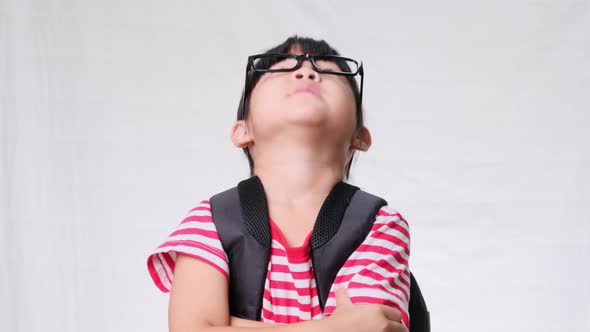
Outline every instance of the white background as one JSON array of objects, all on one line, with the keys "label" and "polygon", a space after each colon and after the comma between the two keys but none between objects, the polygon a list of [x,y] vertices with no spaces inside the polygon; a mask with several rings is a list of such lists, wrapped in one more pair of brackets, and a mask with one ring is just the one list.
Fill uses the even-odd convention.
[{"label": "white background", "polygon": [[197,202],[236,184],[248,174],[247,162],[241,151],[230,145],[229,134],[241,92],[247,55],[264,52],[294,34],[327,40],[344,55],[364,60],[366,72],[364,100],[367,124],[373,135],[373,147],[355,161],[350,182],[384,198],[409,221],[412,235],[411,268],[420,283],[431,314],[433,331],[590,331],[590,1],[278,1],[0,0],[0,331],[167,331],[167,297],[153,285],[145,267],[148,254]]}]

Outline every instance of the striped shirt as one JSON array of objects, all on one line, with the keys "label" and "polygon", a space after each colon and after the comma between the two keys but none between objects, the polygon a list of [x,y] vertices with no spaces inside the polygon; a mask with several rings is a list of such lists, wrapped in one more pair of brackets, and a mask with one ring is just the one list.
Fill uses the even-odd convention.
[{"label": "striped shirt", "polygon": [[[408,311],[410,284],[409,260],[410,250],[409,225],[398,212],[387,206],[383,206],[378,212],[371,231],[362,243],[347,260],[338,273],[331,289],[323,313],[320,307],[309,247],[311,232],[301,247],[290,247],[276,224],[270,220],[272,242],[270,259],[265,283],[261,321],[272,323],[293,323],[309,320],[317,320],[334,312],[336,305],[334,289],[337,285],[346,288],[352,302],[356,304],[381,304],[393,307],[401,312],[403,324],[409,328],[409,315]],[[150,255],[147,260],[148,270],[155,285],[163,292],[170,292],[176,257],[180,254],[190,256],[210,264],[229,280],[229,264],[213,222],[209,200],[205,200],[189,211],[184,219],[160,245]]]}]

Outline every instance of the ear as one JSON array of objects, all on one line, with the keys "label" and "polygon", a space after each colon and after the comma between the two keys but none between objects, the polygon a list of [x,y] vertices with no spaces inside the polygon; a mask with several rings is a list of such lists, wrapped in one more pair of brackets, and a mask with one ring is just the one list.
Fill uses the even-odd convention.
[{"label": "ear", "polygon": [[370,148],[372,141],[371,135],[368,129],[364,127],[357,129],[353,138],[352,143],[352,148],[362,151],[366,151]]},{"label": "ear", "polygon": [[232,142],[236,147],[240,148],[244,148],[249,146],[252,144],[253,140],[249,133],[245,120],[238,120],[232,127],[231,134],[231,138]]}]

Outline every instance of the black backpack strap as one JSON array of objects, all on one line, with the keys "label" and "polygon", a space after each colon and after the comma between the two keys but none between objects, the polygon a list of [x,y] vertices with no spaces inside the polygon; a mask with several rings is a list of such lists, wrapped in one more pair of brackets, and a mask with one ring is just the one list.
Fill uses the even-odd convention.
[{"label": "black backpack strap", "polygon": [[410,296],[409,306],[410,324],[410,332],[430,332],[430,318],[428,310],[420,289],[418,284],[413,274],[410,272],[411,281]]},{"label": "black backpack strap", "polygon": [[[267,203],[262,184],[257,176],[239,182],[238,186],[213,196],[210,201],[213,219],[224,250],[228,256],[230,273],[229,294],[230,314],[237,317],[259,321],[261,317],[264,286],[270,256],[271,238]],[[340,181],[333,189],[322,206],[314,227],[311,240],[312,260],[320,304],[323,311],[331,287],[339,270],[349,257],[364,240],[369,233],[377,213],[382,206],[388,204],[385,200],[365,192],[352,185]],[[411,289],[409,309],[411,332],[430,332],[429,312],[413,274],[411,274]]]},{"label": "black backpack strap", "polygon": [[376,215],[381,207],[387,204],[385,200],[361,190],[354,186],[340,182],[338,190],[333,191],[334,197],[329,196],[321,209],[313,231],[311,241],[312,259],[320,305],[323,311],[332,285],[338,272],[350,256],[366,238],[372,227]]},{"label": "black backpack strap", "polygon": [[[323,311],[329,294],[330,289],[339,271],[349,257],[367,237],[374,223],[377,214],[381,207],[388,204],[385,200],[361,190],[357,190],[353,188],[341,188],[340,193],[336,192],[334,199],[343,201],[346,205],[342,211],[342,205],[335,204],[327,200],[321,210],[333,208],[335,212],[327,217],[318,218],[312,237],[312,257],[320,305]],[[410,271],[410,298],[409,302],[410,332],[430,332],[430,319],[426,304],[414,275]],[[348,197],[352,191],[352,197]]]},{"label": "black backpack strap", "polygon": [[211,209],[215,225],[223,247],[229,259],[229,297],[230,315],[237,317],[259,321],[261,317],[263,294],[270,255],[271,241],[270,226],[268,220],[268,210],[265,196],[262,186],[258,177],[253,177],[239,183],[238,186],[213,196],[210,200]]}]

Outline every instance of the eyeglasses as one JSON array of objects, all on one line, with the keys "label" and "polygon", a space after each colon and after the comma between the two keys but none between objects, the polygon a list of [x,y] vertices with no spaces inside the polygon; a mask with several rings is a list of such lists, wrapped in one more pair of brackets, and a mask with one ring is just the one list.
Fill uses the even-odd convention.
[{"label": "eyeglasses", "polygon": [[244,112],[245,104],[245,97],[248,92],[249,84],[247,83],[252,83],[256,73],[288,72],[297,70],[301,65],[304,59],[310,61],[314,70],[319,73],[324,74],[347,76],[351,83],[355,83],[354,76],[359,75],[360,79],[359,106],[362,105],[363,82],[364,72],[362,63],[349,58],[333,55],[327,55],[317,56],[306,54],[302,54],[298,55],[294,54],[271,53],[269,54],[260,54],[249,56],[247,65],[246,74],[245,85],[242,103],[242,112]]}]

